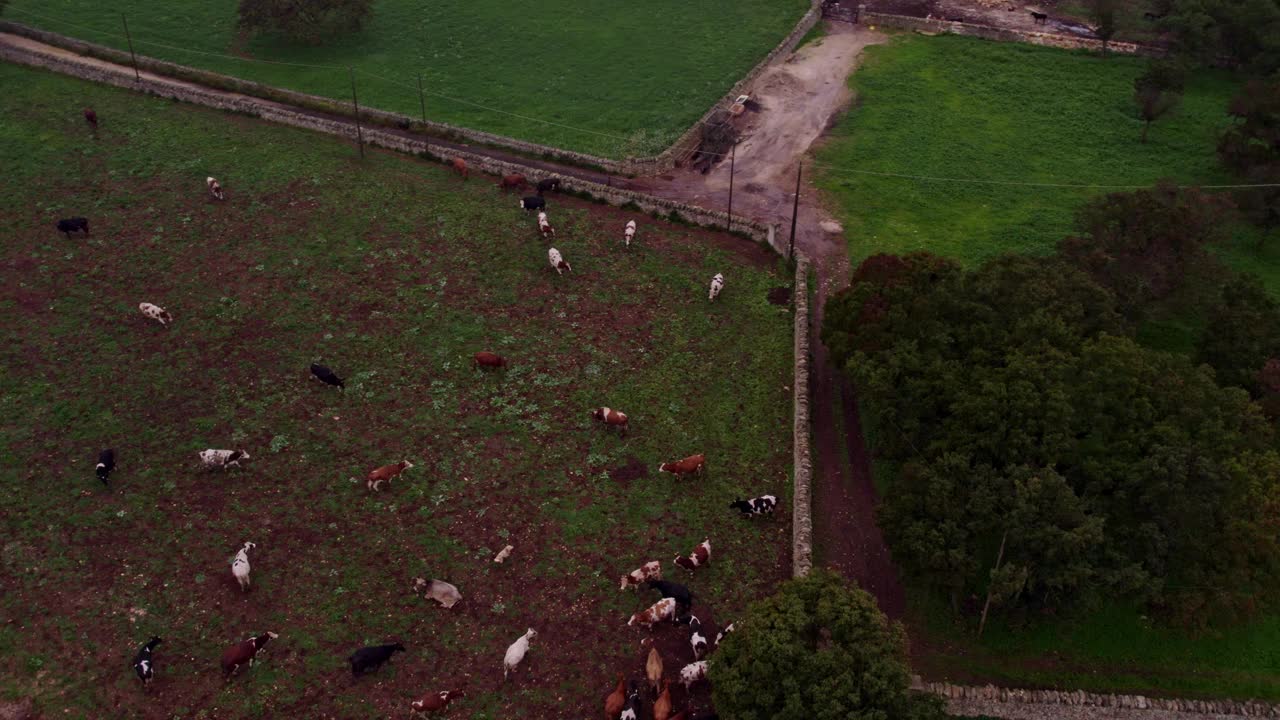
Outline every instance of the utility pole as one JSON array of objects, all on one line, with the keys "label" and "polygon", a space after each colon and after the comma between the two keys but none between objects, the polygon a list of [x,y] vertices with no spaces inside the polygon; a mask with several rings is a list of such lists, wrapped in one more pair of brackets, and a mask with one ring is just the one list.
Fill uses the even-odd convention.
[{"label": "utility pole", "polygon": [[129,30],[126,17],[124,13],[121,13],[122,21],[128,42],[131,57],[134,70],[135,70],[135,80],[140,82],[140,75],[131,38],[131,34]]},{"label": "utility pole", "polygon": [[731,147],[731,168],[728,203],[728,215],[726,227],[726,232],[731,231],[732,215],[732,207],[734,180],[736,153],[736,139]]},{"label": "utility pole", "polygon": [[[421,72],[417,74],[418,86],[420,101],[421,115],[424,126],[426,125],[427,121],[425,110],[425,102]],[[430,142],[429,131],[424,127],[424,133],[426,148],[429,154],[430,150]]]},{"label": "utility pole", "polygon": [[349,75],[351,84],[353,99],[353,104],[355,116],[355,122],[357,130],[357,135],[360,157],[364,158],[362,131],[360,123],[358,101],[356,93],[356,88],[353,68],[349,65]]},{"label": "utility pole", "polygon": [[797,175],[796,186],[790,232],[790,242],[789,259],[794,259],[795,235],[798,210],[798,202],[800,191],[800,185],[802,169],[802,163],[798,166]]}]

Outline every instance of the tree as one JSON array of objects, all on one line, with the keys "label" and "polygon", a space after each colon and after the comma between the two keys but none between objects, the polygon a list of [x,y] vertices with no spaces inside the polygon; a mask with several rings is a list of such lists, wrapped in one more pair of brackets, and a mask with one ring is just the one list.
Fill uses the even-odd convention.
[{"label": "tree", "polygon": [[1208,325],[1197,347],[1197,361],[1209,364],[1215,369],[1220,384],[1245,388],[1255,397],[1261,397],[1263,388],[1259,383],[1259,375],[1269,359],[1280,356],[1280,306],[1256,280],[1242,277],[1227,284],[1223,289],[1219,301],[1208,313]]},{"label": "tree", "polygon": [[1119,311],[1134,321],[1143,315],[1151,303],[1166,298],[1182,287],[1188,274],[1212,262],[1205,248],[1220,239],[1223,226],[1221,220],[1223,205],[1213,197],[1194,189],[1161,184],[1151,189],[1106,195],[1089,203],[1077,212],[1079,234],[1068,238],[1059,245],[1059,252],[1068,262],[1090,274],[1096,282],[1116,294]]},{"label": "tree", "polygon": [[[1246,184],[1261,185],[1269,184],[1280,185],[1280,78],[1269,81],[1255,80],[1250,82],[1241,93],[1232,100],[1228,113],[1241,121],[1225,132],[1218,145],[1219,158]],[[1236,203],[1246,218],[1261,228],[1260,245],[1280,226],[1280,187],[1241,188],[1235,193]]]},{"label": "tree", "polygon": [[1146,142],[1151,124],[1171,111],[1179,104],[1185,85],[1185,73],[1179,65],[1173,62],[1161,60],[1152,62],[1144,73],[1136,78],[1134,82],[1135,93],[1134,98],[1140,117],[1144,122],[1141,138],[1142,143]]},{"label": "tree", "polygon": [[278,33],[292,40],[309,44],[318,44],[339,33],[357,31],[370,16],[373,0],[239,0],[239,27],[252,32]]},{"label": "tree", "polygon": [[1102,41],[1102,55],[1106,57],[1109,42],[1118,29],[1116,16],[1119,3],[1119,0],[1091,0],[1089,8],[1091,17],[1095,25],[1094,33]]},{"label": "tree", "polygon": [[753,604],[709,661],[709,676],[715,705],[721,716],[743,720],[938,720],[945,718],[939,698],[909,692],[910,675],[906,659],[906,637],[901,625],[889,622],[868,593],[848,585],[831,571],[817,569],[807,576],[785,582],[774,596]]},{"label": "tree", "polygon": [[1239,65],[1260,76],[1268,75],[1280,68],[1280,0],[1168,0],[1162,26],[1174,36],[1177,50],[1185,58],[1204,63],[1217,64],[1224,60]]}]

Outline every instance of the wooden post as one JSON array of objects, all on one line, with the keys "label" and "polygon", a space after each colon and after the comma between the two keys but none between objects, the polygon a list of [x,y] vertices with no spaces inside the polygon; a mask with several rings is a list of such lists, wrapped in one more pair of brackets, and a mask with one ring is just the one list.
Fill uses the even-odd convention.
[{"label": "wooden post", "polygon": [[353,104],[355,116],[355,122],[357,130],[357,136],[360,156],[363,160],[364,156],[362,130],[360,123],[358,102],[353,68],[349,66],[349,75],[351,84],[353,99]]},{"label": "wooden post", "polygon": [[131,57],[134,70],[135,70],[135,80],[140,82],[140,75],[137,64],[136,57],[132,43],[131,36],[128,26],[126,17],[124,13],[121,13],[122,21],[128,42]]},{"label": "wooden post", "polygon": [[[420,101],[420,105],[422,120],[425,126],[427,122],[427,119],[425,113],[425,102],[421,72],[417,76],[418,82],[418,86]],[[429,134],[425,134],[425,142],[428,153],[430,149],[430,143]]]},{"label": "wooden post", "polygon": [[732,215],[732,206],[734,183],[734,179],[736,152],[736,140],[731,148],[731,168],[728,203],[728,215],[726,227],[726,232],[731,231]]},{"label": "wooden post", "polygon": [[[990,581],[988,590],[982,613],[978,630],[978,638],[982,636],[987,618],[992,596]],[[993,572],[999,570],[1002,560],[1007,538],[1007,529],[1002,537],[1002,540]]]},{"label": "wooden post", "polygon": [[798,166],[797,175],[796,186],[790,232],[789,251],[789,259],[794,259],[795,235],[798,210],[798,201],[800,193],[800,187],[802,168],[802,163]]}]

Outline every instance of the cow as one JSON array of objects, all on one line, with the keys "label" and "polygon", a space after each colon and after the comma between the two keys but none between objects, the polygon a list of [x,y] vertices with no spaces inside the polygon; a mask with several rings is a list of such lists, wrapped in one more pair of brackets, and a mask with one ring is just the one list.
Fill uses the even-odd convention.
[{"label": "cow", "polygon": [[420,593],[425,597],[433,600],[445,608],[450,608],[463,598],[455,585],[444,581],[434,579],[416,578],[413,587],[414,591]]},{"label": "cow", "polygon": [[86,218],[80,217],[72,217],[58,220],[56,224],[57,230],[64,233],[69,240],[71,232],[82,232],[86,238],[90,236],[89,222]]},{"label": "cow", "polygon": [[233,575],[243,592],[249,591],[250,583],[250,571],[251,569],[248,557],[248,552],[257,546],[252,542],[246,542],[233,558],[231,565],[231,570]]},{"label": "cow", "polygon": [[103,484],[109,488],[109,477],[115,466],[115,454],[113,449],[104,449],[99,454],[97,463],[95,467],[95,473],[97,477]]},{"label": "cow", "polygon": [[695,660],[700,660],[707,650],[707,637],[701,633],[701,621],[695,616],[691,616],[689,626],[691,631],[690,640],[690,645],[694,655]]},{"label": "cow", "polygon": [[731,623],[724,627],[721,631],[717,633],[715,640],[715,646],[718,648],[724,638],[735,630],[735,623]]},{"label": "cow", "polygon": [[724,275],[717,273],[712,279],[710,283],[709,294],[709,301],[714,301],[722,290],[725,284]]},{"label": "cow", "polygon": [[544,212],[538,212],[538,227],[540,232],[544,238],[554,237],[555,231],[549,222],[547,214]]},{"label": "cow", "polygon": [[628,626],[639,624],[650,626],[659,621],[673,619],[677,601],[673,598],[663,598],[643,611],[632,615],[628,622]]},{"label": "cow", "polygon": [[700,660],[687,665],[680,671],[680,679],[687,689],[696,682],[706,677],[707,669],[707,660]]},{"label": "cow", "polygon": [[637,683],[632,680],[629,684],[628,691],[626,698],[619,720],[638,720],[638,712],[640,705],[640,691]]},{"label": "cow", "polygon": [[547,178],[538,182],[536,188],[538,196],[542,196],[546,191],[555,191],[559,193],[561,182],[558,178]]},{"label": "cow", "polygon": [[550,248],[548,252],[548,260],[550,265],[556,270],[558,275],[562,275],[564,270],[572,271],[571,267],[556,248]]},{"label": "cow", "polygon": [[765,515],[772,514],[777,505],[777,497],[770,495],[763,495],[749,500],[737,499],[733,502],[729,504],[729,508],[739,510],[742,516],[750,518],[759,515]]},{"label": "cow", "polygon": [[648,579],[645,584],[648,588],[659,592],[660,596],[674,598],[677,604],[677,611],[688,611],[692,602],[692,594],[686,586],[680,584],[659,579]]},{"label": "cow", "polygon": [[397,476],[407,469],[414,467],[409,461],[405,460],[398,463],[381,466],[370,471],[367,477],[367,486],[370,491],[378,492],[380,485],[384,482],[389,483],[391,479]]},{"label": "cow", "polygon": [[152,652],[156,646],[162,643],[162,639],[158,636],[154,636],[136,653],[132,666],[137,676],[143,683],[144,688],[154,676],[154,668],[152,656]]},{"label": "cow", "polygon": [[211,176],[206,178],[206,182],[209,193],[215,199],[221,201],[225,201],[225,195],[219,182]]},{"label": "cow", "polygon": [[485,351],[474,353],[473,360],[473,369],[486,368],[506,368],[508,364],[507,360],[501,356],[491,352]]},{"label": "cow", "polygon": [[511,545],[505,545],[494,558],[492,562],[499,564],[504,563],[507,558],[509,558],[515,547]]},{"label": "cow", "polygon": [[526,211],[533,210],[544,210],[546,206],[545,199],[540,196],[532,196],[528,197],[523,197],[520,202],[520,208]]},{"label": "cow", "polygon": [[458,174],[465,180],[468,178],[469,174],[467,164],[462,158],[452,158],[449,162],[450,168]]},{"label": "cow", "polygon": [[675,462],[661,463],[658,469],[659,472],[668,472],[678,476],[689,474],[701,474],[706,472],[706,462],[705,455],[701,454],[696,454]]},{"label": "cow", "polygon": [[617,674],[618,679],[616,687],[605,699],[605,714],[607,720],[615,720],[622,711],[626,698],[626,684],[622,673]]},{"label": "cow", "polygon": [[625,413],[606,407],[601,407],[591,411],[591,417],[596,420],[602,422],[607,428],[612,427],[618,428],[620,435],[625,436],[629,429],[629,422],[628,417]]},{"label": "cow", "polygon": [[235,675],[241,667],[245,665],[252,666],[257,655],[269,641],[278,637],[278,633],[266,632],[265,634],[248,638],[227,648],[224,652],[221,659],[221,665],[224,673],[224,677],[229,678]]},{"label": "cow", "polygon": [[328,385],[337,387],[345,390],[344,379],[339,377],[329,368],[323,365],[313,363],[310,367],[311,374],[322,382]]},{"label": "cow", "polygon": [[669,720],[672,707],[670,688],[670,680],[666,679],[662,681],[662,691],[655,702],[653,708],[653,720]]},{"label": "cow", "polygon": [[207,449],[199,453],[200,460],[206,469],[225,469],[231,466],[240,467],[240,461],[250,459],[249,453],[239,450]]},{"label": "cow", "polygon": [[676,556],[674,563],[692,572],[696,569],[710,564],[711,545],[708,539],[704,539],[703,543],[699,544],[688,557]]},{"label": "cow", "polygon": [[399,643],[385,645],[369,646],[361,648],[351,655],[348,659],[351,666],[353,676],[358,677],[369,671],[376,670],[386,663],[390,661],[395,652],[404,652],[406,649],[404,645]]},{"label": "cow", "polygon": [[497,185],[500,190],[514,189],[520,190],[528,184],[525,176],[521,174],[509,174],[503,176]]},{"label": "cow", "polygon": [[1047,13],[1040,12],[1036,11],[1030,11],[1030,13],[1033,18],[1033,22],[1036,24],[1046,24],[1048,16]]},{"label": "cow", "polygon": [[411,710],[419,712],[434,712],[445,709],[453,698],[465,697],[465,693],[461,690],[452,690],[426,694],[420,699],[411,703]]},{"label": "cow", "polygon": [[635,589],[642,583],[649,580],[661,577],[660,561],[655,560],[647,562],[639,568],[622,577],[620,583],[620,591],[628,588]]},{"label": "cow", "polygon": [[656,647],[651,647],[648,654],[646,662],[646,675],[651,687],[656,690],[662,678],[663,670],[663,663],[661,655]]},{"label": "cow", "polygon": [[526,633],[510,645],[505,654],[503,663],[504,675],[503,679],[505,683],[510,671],[514,670],[523,659],[529,648],[529,641],[538,635],[536,631],[532,629],[527,629]]},{"label": "cow", "polygon": [[624,246],[629,248],[629,246],[636,233],[637,225],[634,220],[630,220],[626,225],[624,231]]},{"label": "cow", "polygon": [[96,135],[98,127],[98,117],[95,111],[91,108],[86,107],[83,111],[84,118]]},{"label": "cow", "polygon": [[138,307],[140,311],[146,318],[158,321],[163,327],[174,321],[172,317],[163,307],[147,302],[141,302]]}]

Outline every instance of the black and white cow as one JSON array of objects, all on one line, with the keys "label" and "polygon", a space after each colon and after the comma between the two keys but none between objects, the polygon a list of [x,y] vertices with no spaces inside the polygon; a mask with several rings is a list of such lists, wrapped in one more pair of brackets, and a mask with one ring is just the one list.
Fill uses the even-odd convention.
[{"label": "black and white cow", "polygon": [[241,450],[207,449],[200,452],[199,456],[204,467],[208,469],[216,468],[225,469],[231,466],[240,467],[240,461],[250,459],[249,454]]},{"label": "black and white cow", "polygon": [[157,645],[161,644],[162,638],[154,636],[137,652],[132,666],[137,676],[142,680],[144,687],[154,677],[154,666],[152,656],[152,652]]},{"label": "black and white cow", "polygon": [[105,485],[109,487],[109,477],[115,466],[115,455],[113,449],[105,449],[100,452],[95,469],[95,473],[98,479]]},{"label": "black and white cow", "polygon": [[770,495],[764,495],[748,500],[736,499],[729,507],[740,511],[744,517],[753,517],[757,515],[765,515],[772,514],[777,505],[777,497]]}]

